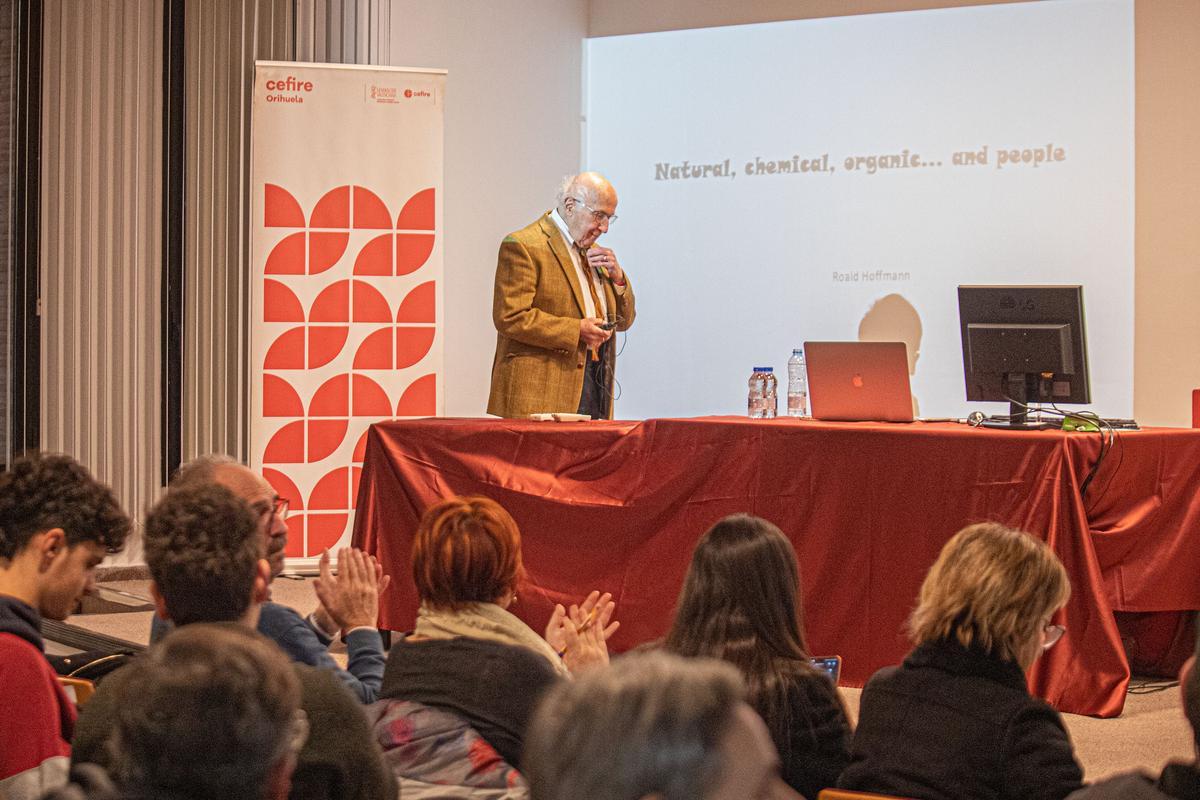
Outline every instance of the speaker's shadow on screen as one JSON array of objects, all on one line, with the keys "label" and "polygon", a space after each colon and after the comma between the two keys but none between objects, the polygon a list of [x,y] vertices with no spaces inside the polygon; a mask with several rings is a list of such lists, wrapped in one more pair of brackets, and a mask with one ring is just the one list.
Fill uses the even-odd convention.
[{"label": "speaker's shadow on screen", "polygon": [[[857,340],[866,342],[893,341],[904,342],[907,350],[910,385],[920,356],[920,350],[923,328],[920,316],[915,307],[902,295],[893,293],[877,299],[866,312],[859,324]],[[912,400],[914,418],[919,417],[919,401],[914,392]]]}]

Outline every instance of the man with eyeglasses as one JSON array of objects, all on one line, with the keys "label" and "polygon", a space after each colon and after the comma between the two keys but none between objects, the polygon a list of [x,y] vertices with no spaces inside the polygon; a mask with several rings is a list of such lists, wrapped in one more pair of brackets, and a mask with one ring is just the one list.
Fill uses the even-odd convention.
[{"label": "man with eyeglasses", "polygon": [[500,246],[494,287],[493,320],[498,332],[487,413],[506,418],[523,418],[535,413],[580,413],[595,418],[611,418],[616,361],[612,332],[628,330],[635,317],[634,294],[628,278],[612,250],[596,243],[616,220],[617,195],[612,185],[599,173],[587,172],[565,178],[558,193],[556,207],[528,226],[505,237]]},{"label": "man with eyeglasses", "polygon": [[[181,742],[165,743],[158,752],[140,735],[138,741],[122,741],[129,715],[153,714],[163,735],[171,735],[171,718],[188,704],[185,698],[155,693],[138,661],[161,663],[162,655],[195,640],[196,633],[177,638],[191,626],[224,625],[262,631],[271,569],[261,546],[261,516],[234,490],[218,481],[173,486],[147,514],[144,529],[145,558],[152,580],[151,591],[157,614],[178,627],[129,665],[110,673],[83,709],[74,732],[72,766],[91,763],[115,772],[127,791],[121,797],[156,798],[220,797],[231,800],[247,799],[254,772],[222,766],[219,761],[230,753],[215,753],[208,766],[209,776],[196,785],[188,773],[196,759],[177,756],[170,777],[159,773],[149,786],[138,786],[150,777],[136,761],[149,756],[161,761]],[[308,800],[397,800],[397,784],[359,704],[328,671],[292,663],[299,686],[299,704],[307,720],[307,735],[292,738],[296,760],[289,797]],[[218,740],[220,722],[206,720],[203,709],[181,721],[189,727],[195,752]],[[203,679],[203,670],[180,665],[179,681],[189,684]],[[242,731],[253,739],[270,734],[265,725]],[[210,698],[208,714],[220,709],[227,698]],[[145,709],[144,701],[157,699],[157,709]],[[202,784],[220,789],[208,794]]]},{"label": "man with eyeglasses", "polygon": [[[375,558],[351,547],[339,551],[337,575],[330,568],[328,552],[320,558],[320,577],[314,584],[319,605],[306,619],[289,606],[267,601],[262,606],[257,625],[260,632],[277,643],[293,661],[332,671],[363,704],[377,700],[386,661],[382,640],[377,628],[378,598],[388,582]],[[169,492],[209,484],[222,485],[247,504],[255,516],[262,539],[263,558],[269,563],[272,582],[283,570],[287,540],[287,499],[279,496],[267,480],[226,455],[210,455],[197,458],[182,465],[170,483]],[[327,649],[339,632],[347,645],[348,667],[342,670]],[[151,641],[157,641],[171,626],[156,616],[152,624]]]}]

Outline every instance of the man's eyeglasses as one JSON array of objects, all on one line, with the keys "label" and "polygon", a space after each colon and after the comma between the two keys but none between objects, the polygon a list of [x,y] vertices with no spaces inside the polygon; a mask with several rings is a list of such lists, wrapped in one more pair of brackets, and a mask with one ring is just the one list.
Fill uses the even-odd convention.
[{"label": "man's eyeglasses", "polygon": [[618,218],[616,214],[608,214],[602,211],[594,209],[578,198],[573,198],[577,204],[591,213],[596,221],[602,223],[606,222],[611,226]]},{"label": "man's eyeglasses", "polygon": [[264,517],[275,517],[281,520],[286,520],[288,515],[289,505],[289,500],[281,496],[276,496],[269,504],[261,508],[260,514]]},{"label": "man's eyeglasses", "polygon": [[1047,624],[1043,629],[1043,641],[1042,646],[1043,650],[1048,650],[1060,640],[1065,632],[1065,627],[1058,624]]}]

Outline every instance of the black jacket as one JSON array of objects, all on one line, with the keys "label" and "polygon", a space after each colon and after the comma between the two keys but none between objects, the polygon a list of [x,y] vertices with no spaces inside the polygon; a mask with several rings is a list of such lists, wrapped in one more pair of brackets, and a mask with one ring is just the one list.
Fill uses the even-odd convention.
[{"label": "black jacket", "polygon": [[444,640],[399,641],[389,651],[380,694],[381,698],[408,700],[454,713],[465,719],[510,765],[518,766],[526,729],[538,700],[557,679],[554,669],[543,657],[524,647],[479,639],[461,637]]},{"label": "black jacket", "polygon": [[44,652],[44,644],[40,631],[41,618],[37,610],[22,601],[7,595],[0,595],[0,633],[8,633],[27,641],[39,650]]},{"label": "black jacket", "polygon": [[1046,703],[1029,695],[1024,674],[1018,665],[951,641],[927,643],[915,649],[900,666],[882,669],[869,682],[861,695],[860,715],[851,750],[851,762],[838,781],[842,788],[896,795],[921,800],[1058,800],[1081,788],[1082,774],[1059,714]]},{"label": "black jacket", "polygon": [[1195,763],[1171,763],[1166,766],[1157,781],[1143,773],[1129,773],[1118,775],[1096,783],[1070,796],[1069,800],[1200,800],[1200,770]]},{"label": "black jacket", "polygon": [[841,701],[832,682],[823,674],[808,671],[797,673],[788,687],[788,718],[782,721],[787,729],[785,740],[776,730],[773,720],[768,720],[782,763],[782,776],[789,785],[805,797],[815,800],[821,789],[836,786],[837,779],[849,761],[850,727]]}]

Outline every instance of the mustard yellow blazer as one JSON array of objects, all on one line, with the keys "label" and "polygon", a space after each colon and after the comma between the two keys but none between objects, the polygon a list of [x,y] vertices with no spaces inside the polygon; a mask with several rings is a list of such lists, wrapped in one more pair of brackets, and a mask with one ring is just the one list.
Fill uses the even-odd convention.
[{"label": "mustard yellow blazer", "polygon": [[[584,316],[586,286],[581,286],[563,237],[548,212],[537,221],[505,237],[500,246],[494,286],[493,321],[498,332],[487,413],[507,418],[523,418],[534,412],[577,412],[583,386],[586,349],[579,336],[579,322]],[[611,313],[615,313],[618,331],[629,329],[635,317],[635,297],[626,275],[626,285],[620,289],[607,279],[599,281]],[[615,346],[604,347],[608,377],[615,374]],[[612,418],[611,394],[605,416]]]}]

